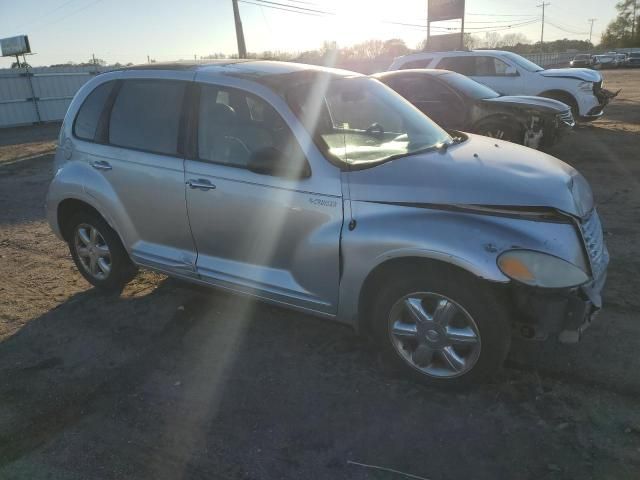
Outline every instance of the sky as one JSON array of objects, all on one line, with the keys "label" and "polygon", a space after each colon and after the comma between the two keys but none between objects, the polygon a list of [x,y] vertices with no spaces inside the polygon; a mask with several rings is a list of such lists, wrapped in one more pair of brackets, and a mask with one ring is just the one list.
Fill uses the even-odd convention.
[{"label": "sky", "polygon": [[[191,59],[217,52],[229,54],[237,52],[231,0],[0,0],[0,38],[27,33],[34,54],[27,59],[32,66],[88,61],[93,54],[109,63],[145,63],[148,55],[157,61]],[[243,2],[239,4],[248,51],[300,51],[318,48],[325,41],[336,41],[340,47],[370,39],[402,38],[413,49],[427,36],[424,28],[399,25],[391,22],[425,25],[428,0],[272,0],[277,3],[290,3],[300,7],[329,12],[335,15],[303,15]],[[589,39],[589,18],[596,18],[593,31],[593,42],[598,43],[601,32],[615,16],[615,0],[549,0],[552,4],[546,7],[545,41],[563,38]],[[466,0],[465,30],[471,32],[489,28],[500,28],[499,33],[521,32],[534,42],[540,38],[540,22],[516,26],[540,18],[541,10],[535,6],[543,0]],[[433,22],[434,32],[445,33],[446,24]],[[0,68],[8,68],[12,58],[0,58]]]}]

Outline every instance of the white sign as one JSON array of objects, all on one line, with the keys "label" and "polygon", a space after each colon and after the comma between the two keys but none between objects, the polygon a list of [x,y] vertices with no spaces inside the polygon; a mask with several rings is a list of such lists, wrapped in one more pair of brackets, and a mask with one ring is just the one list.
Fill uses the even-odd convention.
[{"label": "white sign", "polygon": [[2,56],[13,56],[27,53],[31,53],[28,37],[25,35],[18,36],[0,39],[0,48],[2,52]]}]

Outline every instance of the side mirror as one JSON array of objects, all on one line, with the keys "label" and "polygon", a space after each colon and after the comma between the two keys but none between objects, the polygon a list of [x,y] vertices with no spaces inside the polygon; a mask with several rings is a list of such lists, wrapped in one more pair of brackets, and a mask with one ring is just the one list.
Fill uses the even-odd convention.
[{"label": "side mirror", "polygon": [[299,162],[294,161],[275,147],[265,147],[252,152],[247,165],[248,170],[258,174],[283,177],[296,178],[302,178],[310,176],[309,166],[306,160]]},{"label": "side mirror", "polygon": [[518,70],[513,66],[507,66],[505,70],[505,75],[508,76],[518,76],[519,74]]}]

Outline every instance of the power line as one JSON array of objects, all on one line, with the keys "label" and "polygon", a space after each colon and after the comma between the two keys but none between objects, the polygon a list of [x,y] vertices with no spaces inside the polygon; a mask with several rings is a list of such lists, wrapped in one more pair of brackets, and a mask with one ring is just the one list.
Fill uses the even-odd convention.
[{"label": "power line", "polygon": [[530,16],[534,16],[534,14],[493,14],[473,13],[468,13],[468,12],[464,15],[476,16],[480,16],[501,17],[517,17]]},{"label": "power line", "polygon": [[582,31],[577,31],[577,29],[572,29],[560,24],[554,20],[548,19],[547,18],[547,23],[559,30],[564,31],[564,32],[576,35],[586,35],[590,32]]},{"label": "power line", "polygon": [[321,10],[304,7],[300,7],[298,6],[285,3],[276,2],[268,0],[254,0],[262,4],[266,4],[263,6],[267,6],[271,5],[280,7],[284,7],[301,11],[302,12],[309,12],[318,14],[335,15],[335,13]]}]

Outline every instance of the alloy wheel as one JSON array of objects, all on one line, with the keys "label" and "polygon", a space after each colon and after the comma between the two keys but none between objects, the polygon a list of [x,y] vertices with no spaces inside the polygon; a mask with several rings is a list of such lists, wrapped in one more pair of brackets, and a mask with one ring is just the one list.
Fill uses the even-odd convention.
[{"label": "alloy wheel", "polygon": [[400,298],[391,308],[389,318],[389,337],[398,355],[413,368],[426,375],[439,378],[452,378],[460,376],[471,370],[477,362],[480,355],[481,341],[478,327],[470,314],[458,303],[440,294],[425,292],[416,292]]},{"label": "alloy wheel", "polygon": [[111,271],[111,253],[107,244],[103,236],[94,226],[84,223],[77,226],[74,235],[74,246],[79,262],[87,273],[97,280],[105,280],[109,275]]}]

